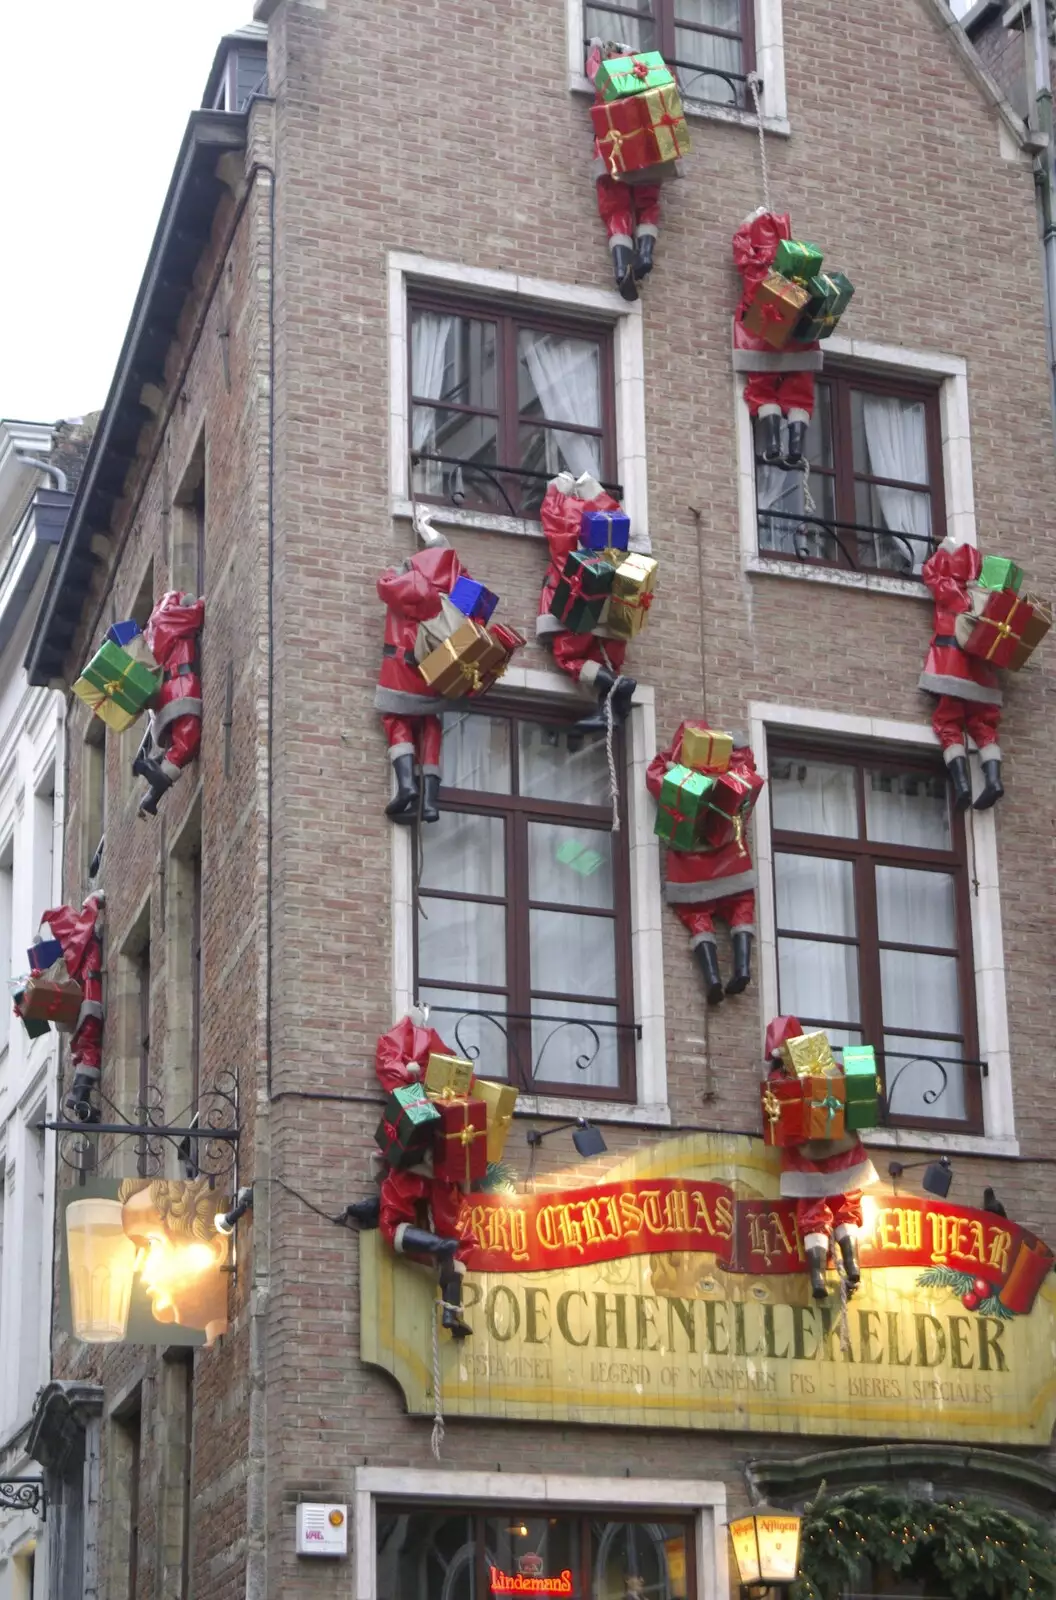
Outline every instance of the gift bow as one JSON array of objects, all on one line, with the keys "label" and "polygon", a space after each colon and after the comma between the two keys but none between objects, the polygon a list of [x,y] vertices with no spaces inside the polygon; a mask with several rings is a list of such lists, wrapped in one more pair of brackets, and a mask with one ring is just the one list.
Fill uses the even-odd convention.
[{"label": "gift bow", "polygon": [[617,177],[622,170],[626,170],[626,163],[621,154],[623,145],[643,132],[641,128],[634,129],[629,132],[611,126],[606,135],[609,144],[608,161],[610,172],[613,177]]},{"label": "gift bow", "polygon": [[456,1136],[458,1141],[463,1147],[465,1154],[465,1184],[468,1188],[472,1181],[471,1164],[471,1146],[474,1140],[480,1137],[486,1137],[486,1130],[474,1127],[469,1121],[468,1114],[468,1101],[465,1105],[465,1123]]},{"label": "gift bow", "polygon": [[398,1142],[398,1130],[396,1126],[387,1120],[383,1120],[382,1127],[386,1137],[392,1144]]},{"label": "gift bow", "polygon": [[629,70],[628,75],[633,75],[642,80],[648,77],[650,70],[649,66],[641,59],[635,58],[632,66]]},{"label": "gift bow", "polygon": [[844,1108],[841,1101],[833,1095],[830,1087],[825,1097],[820,1100],[812,1100],[810,1104],[812,1109],[826,1109],[826,1138],[829,1134],[829,1130],[838,1112]]},{"label": "gift bow", "polygon": [[782,1104],[771,1088],[766,1086],[763,1097],[763,1107],[764,1113],[772,1127],[781,1119]]},{"label": "gift bow", "polygon": [[996,630],[996,637],[986,653],[986,659],[990,660],[1006,638],[1011,638],[1018,643],[1020,636],[1015,631],[1013,624],[1017,612],[1024,602],[1016,600],[1007,619],[997,620],[983,616],[978,619],[985,622]]}]

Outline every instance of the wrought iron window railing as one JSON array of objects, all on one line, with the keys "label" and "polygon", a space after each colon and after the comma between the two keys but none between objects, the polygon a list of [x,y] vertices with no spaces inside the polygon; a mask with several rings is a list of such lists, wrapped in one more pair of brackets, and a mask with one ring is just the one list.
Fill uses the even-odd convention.
[{"label": "wrought iron window railing", "polygon": [[[970,1119],[954,1110],[955,1100],[940,1104],[948,1095],[962,1098],[967,1103],[971,1098],[969,1087],[988,1075],[988,1064],[982,1060],[925,1053],[898,1052],[887,1050],[883,1052],[884,1088],[881,1100],[880,1126],[905,1125],[911,1118],[915,1125],[927,1126],[932,1119],[938,1124],[963,1122],[967,1128]],[[841,1048],[835,1045],[834,1056],[841,1057]],[[920,1105],[929,1108],[921,1113]]]},{"label": "wrought iron window railing", "polygon": [[[686,100],[701,102],[741,110],[750,109],[748,91],[748,73],[730,71],[674,59],[667,64],[675,71],[680,92]],[[730,91],[728,97],[709,91],[716,80]]]},{"label": "wrought iron window railing", "polygon": [[758,545],[760,554],[807,563],[837,567],[922,582],[921,568],[934,549],[932,536],[910,534],[863,524],[843,522],[813,514],[758,509]]},{"label": "wrought iron window railing", "polygon": [[[411,471],[421,464],[434,463],[444,468],[442,497],[458,508],[463,506],[468,498],[476,500],[471,483],[474,477],[481,480],[499,496],[510,516],[520,519],[534,517],[537,513],[547,485],[555,473],[524,468],[479,463],[469,459],[418,451],[410,454]],[[504,478],[526,486],[526,491],[516,503],[504,482]],[[622,500],[623,489],[620,483],[602,482],[602,488],[615,499]],[[419,494],[420,499],[436,499],[435,495]],[[470,509],[486,509],[486,507],[474,506]],[[467,488],[467,475],[471,481]]]},{"label": "wrought iron window railing", "polygon": [[[586,1075],[599,1059],[604,1034],[620,1039],[632,1036],[636,1041],[642,1037],[641,1023],[595,1017],[583,1018],[536,1012],[519,1013],[430,1004],[428,1013],[456,1018],[449,1035],[460,1056],[474,1063],[485,1076],[507,1077],[510,1084],[526,1093],[555,1092],[577,1083],[575,1078],[545,1078],[540,1076],[549,1049],[561,1037],[566,1045],[578,1029],[584,1046],[571,1060],[576,1073]],[[472,1038],[472,1024],[486,1023],[496,1030],[494,1056],[489,1052],[486,1040]],[[534,1044],[536,1024],[552,1024],[540,1044]]]}]

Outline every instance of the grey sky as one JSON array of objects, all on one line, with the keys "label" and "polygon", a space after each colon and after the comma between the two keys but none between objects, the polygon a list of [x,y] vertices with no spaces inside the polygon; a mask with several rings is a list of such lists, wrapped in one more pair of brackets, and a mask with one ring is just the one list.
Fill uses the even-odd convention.
[{"label": "grey sky", "polygon": [[105,399],[187,117],[198,104],[219,37],[251,18],[253,0],[181,0],[177,7],[154,0],[37,0],[34,5],[0,4],[0,59],[4,67],[0,112],[0,229],[0,416],[48,421],[100,408]]}]

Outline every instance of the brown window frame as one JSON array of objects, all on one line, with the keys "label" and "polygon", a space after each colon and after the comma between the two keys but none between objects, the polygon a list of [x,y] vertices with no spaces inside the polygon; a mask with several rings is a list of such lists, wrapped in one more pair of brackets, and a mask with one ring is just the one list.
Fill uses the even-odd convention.
[{"label": "brown window frame", "polygon": [[[674,0],[644,0],[650,10],[637,9],[631,4],[621,4],[619,0],[583,0],[584,44],[590,35],[586,22],[586,8],[637,22],[653,22],[656,32],[654,47],[676,73],[681,92],[688,101],[732,109],[726,99],[713,100],[700,89],[700,80],[715,76],[735,90],[735,109],[752,110],[746,79],[756,70],[755,0],[739,0],[741,26],[738,33],[676,17]],[[676,29],[727,39],[738,39],[741,45],[741,72],[727,76],[714,69],[702,68],[698,64],[681,60],[676,54]],[[618,20],[609,37],[620,38]]]},{"label": "brown window frame", "polygon": [[[614,490],[617,462],[614,349],[612,324],[535,308],[515,308],[507,301],[469,298],[413,288],[408,291],[407,379],[408,394],[408,451],[413,457],[413,417],[415,405],[496,419],[496,465],[475,469],[473,462],[465,460],[466,470],[480,472],[486,485],[485,470],[513,488],[506,492],[516,503],[508,514],[534,518],[538,511],[520,509],[529,490],[536,488],[541,499],[544,486],[539,480],[524,480],[521,464],[519,430],[523,424],[585,434],[601,440],[602,480]],[[600,353],[601,429],[578,424],[552,422],[532,417],[522,424],[518,395],[517,335],[522,328],[597,341]],[[416,312],[432,312],[492,323],[496,326],[496,407],[492,409],[416,396],[413,389],[413,320]],[[506,514],[482,493],[474,493],[472,481],[457,501],[459,509]],[[423,503],[451,504],[451,497],[416,494]]]},{"label": "brown window frame", "polygon": [[[415,912],[413,936],[415,994],[421,986],[434,991],[495,997],[506,1009],[495,1013],[508,1039],[506,1080],[523,1092],[555,1097],[635,1103],[637,1097],[635,1051],[638,1026],[634,1018],[628,825],[621,785],[620,828],[613,836],[613,911],[530,900],[527,831],[529,821],[562,822],[612,832],[612,806],[567,804],[518,794],[519,756],[516,722],[527,721],[568,730],[580,712],[514,702],[500,696],[492,696],[474,714],[510,720],[510,794],[443,787],[443,809],[499,817],[505,821],[505,893],[502,897],[420,888],[419,897],[504,905],[506,909],[506,985],[433,980],[419,972],[418,919]],[[616,998],[541,991],[533,992],[531,984],[529,914],[533,908],[601,917],[614,923]],[[563,1021],[549,1010],[550,1004],[568,1004],[571,998],[614,1015],[620,1084],[593,1087],[571,1081],[533,1078],[532,1022],[553,1018],[555,1032]],[[435,1028],[455,1048],[458,1013],[442,1009],[430,999]],[[624,730],[614,728],[614,756],[618,771],[625,770]]]},{"label": "brown window frame", "polygon": [[[945,775],[941,759],[868,747],[775,737],[768,742],[769,762],[786,759],[828,761],[855,769],[859,837],[854,839],[771,828],[772,872],[774,876],[774,933],[779,995],[780,991],[779,941],[783,938],[858,946],[859,1021],[798,1017],[804,1027],[844,1027],[861,1033],[862,1043],[873,1044],[886,1102],[888,1079],[885,1059],[880,950],[884,948],[957,956],[966,1115],[963,1119],[903,1116],[884,1111],[882,1125],[938,1132],[984,1133],[981,1080],[986,1066],[978,1061],[978,1033],[970,903],[971,887],[964,817],[948,803],[952,849],[943,851],[871,840],[867,837],[864,773],[888,767],[899,774],[914,771],[930,776]],[[830,859],[851,860],[854,866],[856,937],[811,934],[779,927],[776,910],[776,857],[781,851]],[[879,940],[874,868],[885,865],[931,869],[953,876],[957,945],[956,951]],[[926,1059],[929,1039],[940,1047],[955,1036],[891,1026],[890,1033],[922,1040],[921,1057]],[[891,1076],[893,1088],[899,1072],[912,1066],[912,1061],[897,1061]]]},{"label": "brown window frame", "polygon": [[[841,535],[835,560],[803,555],[792,557],[788,551],[762,545],[763,518],[771,514],[759,509],[757,497],[758,554],[765,559],[794,559],[803,565],[827,569],[869,572],[888,577],[903,576],[911,581],[920,581],[919,571],[900,574],[887,567],[876,567],[851,556],[846,546],[856,541],[856,530],[868,537],[871,532],[897,541],[898,536],[887,529],[857,523],[855,489],[857,482],[924,492],[921,485],[854,472],[851,393],[856,390],[924,403],[928,478],[927,490],[931,504],[931,546],[920,561],[937,548],[946,535],[946,519],[939,386],[930,383],[865,374],[852,367],[833,364],[816,379],[816,387],[826,386],[829,391],[829,411],[832,433],[832,469],[811,464],[809,480],[814,487],[821,478],[834,481],[834,515],[830,525],[816,512],[815,521],[825,526],[834,526]],[[756,482],[762,458],[755,448]],[[810,516],[801,519],[810,525]]]}]

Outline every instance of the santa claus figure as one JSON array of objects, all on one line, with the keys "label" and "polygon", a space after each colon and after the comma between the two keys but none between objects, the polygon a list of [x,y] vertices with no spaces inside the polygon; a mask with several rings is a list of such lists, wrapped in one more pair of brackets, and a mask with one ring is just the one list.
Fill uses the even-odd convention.
[{"label": "santa claus figure", "polygon": [[441,539],[407,559],[399,566],[387,569],[377,581],[377,592],[386,608],[383,656],[374,703],[381,716],[397,786],[396,794],[386,807],[386,814],[397,823],[434,822],[439,818],[440,763],[442,728],[440,708],[457,704],[429,687],[419,672],[414,650],[419,624],[440,614],[442,596],[449,594],[463,569],[453,550]]},{"label": "santa claus figure", "polygon": [[[665,898],[688,931],[694,956],[703,974],[708,1005],[718,1005],[725,995],[741,994],[751,981],[751,957],[755,927],[755,891],[757,878],[745,830],[742,826],[728,842],[714,848],[686,851],[671,849],[667,851]],[[687,728],[711,733],[706,722],[696,720],[680,724],[671,746],[657,754],[647,767],[646,782],[650,793],[658,799],[664,778],[670,767],[683,763],[682,742]],[[728,766],[697,768],[705,773],[725,771],[741,777],[756,776],[755,759],[744,735],[738,735]],[[730,932],[733,955],[733,971],[724,988],[719,967],[715,922],[725,922]]]},{"label": "santa claus figure", "polygon": [[194,666],[198,636],[204,623],[204,599],[169,590],[155,606],[144,631],[145,641],[165,674],[151,718],[148,737],[133,763],[133,773],[146,779],[149,787],[139,804],[139,816],[155,815],[159,801],[200,750],[202,711],[202,684]]},{"label": "santa claus figure", "polygon": [[[814,1299],[827,1299],[825,1272],[833,1240],[839,1250],[848,1288],[852,1294],[860,1284],[858,1241],[863,1219],[862,1190],[877,1182],[877,1174],[857,1133],[849,1133],[834,1139],[817,1139],[781,1148],[780,1195],[794,1200],[797,1228],[806,1256]],[[795,1017],[781,1016],[770,1021],[765,1036],[765,1064],[768,1078],[787,1078],[780,1047],[805,1032]]]},{"label": "santa claus figure", "polygon": [[[660,220],[660,182],[638,181],[633,173],[619,179],[611,174],[595,138],[594,148],[598,210],[607,231],[616,287],[624,300],[635,301],[638,297],[638,285],[652,270]],[[601,60],[634,54],[629,46],[595,38],[591,40],[585,67],[586,76],[593,85]],[[602,104],[602,96],[596,92],[595,103]]]},{"label": "santa claus figure", "polygon": [[83,1122],[100,1121],[100,1111],[92,1092],[98,1089],[101,1072],[103,1018],[102,967],[100,923],[105,897],[102,891],[96,891],[85,899],[79,912],[65,904],[44,912],[41,919],[62,946],[64,960],[69,976],[83,986],[84,996],[78,1018],[70,1039],[71,1058],[74,1069],[73,1083],[64,1103],[70,1117]]},{"label": "santa claus figure", "polygon": [[603,628],[589,633],[571,633],[549,608],[569,554],[579,547],[581,521],[584,510],[619,510],[619,503],[606,493],[596,479],[585,473],[578,481],[565,471],[549,483],[540,510],[540,519],[549,549],[550,558],[540,596],[536,632],[539,642],[550,649],[556,665],[571,678],[596,693],[599,709],[575,724],[580,732],[600,732],[606,729],[609,708],[615,724],[621,724],[627,719],[637,684],[633,678],[620,675],[626,651],[626,641],[607,638]]},{"label": "santa claus figure", "polygon": [[[806,433],[814,408],[814,372],[821,369],[823,357],[818,343],[789,343],[777,351],[758,336],[747,331],[742,320],[758,288],[772,270],[779,243],[792,237],[789,214],[775,214],[760,208],[745,219],[733,237],[733,257],[743,285],[733,324],[734,370],[749,373],[743,394],[752,418],[760,418],[763,461],[792,468],[802,463]],[[782,416],[788,421],[787,447],[782,446]]]},{"label": "santa claus figure", "polygon": [[939,697],[931,720],[934,731],[940,741],[957,811],[972,805],[972,789],[967,757],[966,734],[970,734],[978,747],[985,782],[974,809],[989,809],[1005,794],[1001,778],[1002,754],[998,739],[1002,698],[995,671],[985,660],[967,654],[956,641],[956,617],[971,611],[970,586],[979,578],[983,559],[975,548],[947,537],[923,566],[922,577],[934,597],[933,635],[918,686]]}]

